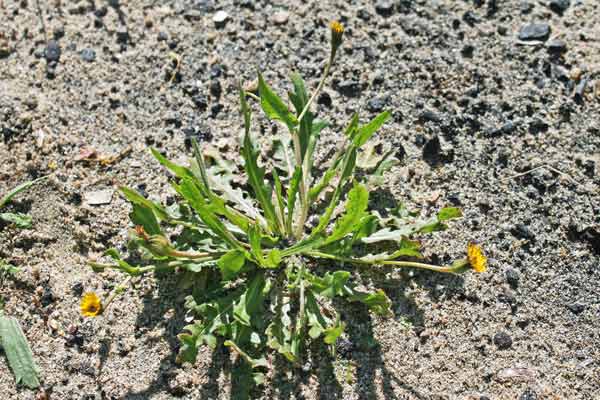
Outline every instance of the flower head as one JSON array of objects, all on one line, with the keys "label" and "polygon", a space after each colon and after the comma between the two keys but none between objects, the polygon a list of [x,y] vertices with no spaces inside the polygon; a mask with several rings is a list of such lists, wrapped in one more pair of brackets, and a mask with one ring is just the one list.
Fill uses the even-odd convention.
[{"label": "flower head", "polygon": [[469,242],[467,249],[467,259],[470,265],[475,271],[480,273],[486,271],[487,267],[487,259],[483,253],[481,247],[475,243]]},{"label": "flower head", "polygon": [[95,317],[99,315],[103,310],[102,304],[100,300],[97,295],[93,292],[89,292],[84,294],[81,301],[80,305],[80,309],[83,316],[90,317]]},{"label": "flower head", "polygon": [[344,31],[344,27],[343,26],[340,22],[336,21],[332,21],[330,24],[331,36],[332,51],[335,52],[339,47],[341,45]]}]

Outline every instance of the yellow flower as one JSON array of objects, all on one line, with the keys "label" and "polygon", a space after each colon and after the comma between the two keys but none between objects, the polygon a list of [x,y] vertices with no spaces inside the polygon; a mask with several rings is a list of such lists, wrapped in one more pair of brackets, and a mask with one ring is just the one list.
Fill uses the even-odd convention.
[{"label": "yellow flower", "polygon": [[481,247],[475,243],[469,242],[467,249],[467,258],[469,263],[473,269],[477,272],[481,273],[486,271],[487,267],[487,259],[483,253]]},{"label": "yellow flower", "polygon": [[332,48],[334,52],[335,52],[342,42],[343,32],[344,34],[344,28],[342,24],[340,22],[336,21],[332,21],[330,24],[331,36]]},{"label": "yellow flower", "polygon": [[96,294],[92,292],[87,292],[89,293],[85,293],[81,301],[80,308],[82,315],[88,317],[95,317],[99,315],[103,311],[102,305],[100,300]]}]

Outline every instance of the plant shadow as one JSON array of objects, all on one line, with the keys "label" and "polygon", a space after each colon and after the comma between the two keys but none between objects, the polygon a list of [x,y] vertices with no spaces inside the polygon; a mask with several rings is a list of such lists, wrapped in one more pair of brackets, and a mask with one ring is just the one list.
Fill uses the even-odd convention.
[{"label": "plant shadow", "polygon": [[[152,382],[143,391],[129,392],[122,398],[129,400],[145,399],[166,392],[175,397],[189,397],[204,400],[219,398],[244,399],[260,397],[267,391],[272,398],[285,400],[308,398],[305,392],[309,386],[318,399],[331,399],[344,398],[345,391],[353,390],[361,400],[372,399],[382,395],[387,399],[399,399],[399,391],[418,399],[428,398],[418,389],[406,383],[386,366],[386,360],[374,331],[375,319],[364,304],[339,301],[334,304],[346,326],[345,334],[352,346],[350,351],[339,352],[333,357],[328,348],[321,340],[315,340],[307,350],[307,358],[300,366],[294,366],[280,356],[272,354],[271,361],[273,368],[267,387],[253,386],[251,372],[239,358],[233,363],[229,349],[220,342],[210,355],[206,354],[203,362],[205,383],[196,387],[179,387],[169,382],[183,369],[176,361],[176,355],[179,350],[177,335],[186,324],[181,292],[178,280],[172,276],[157,276],[156,281],[158,296],[147,295],[144,299],[144,306],[136,321],[137,330],[142,334],[158,327],[164,328],[163,338],[169,345],[170,353],[160,361],[160,366]],[[406,327],[407,334],[419,335],[425,324],[425,313],[407,293],[409,287],[419,286],[433,299],[462,297],[464,281],[462,277],[453,275],[433,275],[420,272],[413,274],[402,272],[390,278],[383,271],[363,271],[361,284],[382,289],[391,301],[395,319]],[[162,317],[169,310],[174,310],[174,314],[166,323]],[[348,266],[340,265],[335,268],[351,270]],[[322,271],[324,265],[317,268]]]}]

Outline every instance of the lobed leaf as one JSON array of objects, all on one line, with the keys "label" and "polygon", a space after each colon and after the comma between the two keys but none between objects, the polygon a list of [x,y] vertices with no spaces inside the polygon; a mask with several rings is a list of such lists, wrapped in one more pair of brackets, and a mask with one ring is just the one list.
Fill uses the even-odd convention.
[{"label": "lobed leaf", "polygon": [[349,192],[345,208],[345,214],[338,219],[332,232],[325,241],[325,244],[331,243],[340,239],[352,232],[357,228],[364,215],[368,205],[369,194],[365,187],[357,183],[355,183],[353,188]]},{"label": "lobed leaf", "polygon": [[384,124],[391,115],[388,111],[384,111],[378,115],[369,123],[358,128],[355,135],[352,139],[355,146],[360,147],[367,142],[370,137]]}]

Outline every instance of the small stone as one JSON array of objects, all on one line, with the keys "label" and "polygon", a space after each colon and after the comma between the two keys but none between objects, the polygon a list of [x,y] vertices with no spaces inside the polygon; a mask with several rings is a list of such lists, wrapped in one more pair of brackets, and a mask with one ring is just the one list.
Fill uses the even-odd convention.
[{"label": "small stone", "polygon": [[584,304],[577,302],[575,303],[570,304],[566,307],[568,307],[570,311],[577,315],[581,314],[584,310],[585,312],[586,307]]},{"label": "small stone", "polygon": [[516,382],[521,381],[529,381],[534,379],[536,375],[535,371],[527,368],[517,367],[511,368],[506,368],[499,371],[496,375],[500,382],[507,382],[512,381]]},{"label": "small stone", "polygon": [[338,83],[337,86],[337,90],[342,94],[349,97],[355,97],[359,95],[361,91],[361,87],[358,81],[352,80],[346,80]]},{"label": "small stone", "polygon": [[168,34],[166,32],[162,31],[159,31],[157,35],[157,40],[160,41],[167,41],[168,39]]},{"label": "small stone", "polygon": [[281,10],[283,11],[278,11],[274,13],[271,17],[271,20],[274,24],[279,25],[283,25],[287,23],[289,18],[289,12],[285,11]]},{"label": "small stone", "polygon": [[382,112],[385,106],[385,100],[380,98],[373,98],[375,99],[370,99],[367,103],[367,109],[372,112]]},{"label": "small stone", "polygon": [[96,57],[96,54],[94,50],[92,49],[86,48],[81,51],[80,55],[82,59],[83,60],[87,62],[91,62],[95,61]]},{"label": "small stone", "polygon": [[65,35],[65,32],[64,25],[57,25],[53,30],[53,36],[55,40],[57,40],[61,38]]},{"label": "small stone", "polygon": [[0,59],[8,57],[12,52],[12,48],[9,45],[7,41],[1,38],[0,39]]},{"label": "small stone", "polygon": [[513,342],[511,337],[506,332],[502,331],[500,331],[494,335],[493,341],[496,346],[500,349],[507,349],[511,347]]},{"label": "small stone", "polygon": [[71,286],[71,290],[74,295],[79,296],[83,293],[84,287],[82,283],[81,282],[77,282]]},{"label": "small stone", "polygon": [[507,282],[512,288],[516,288],[518,286],[520,278],[518,271],[510,267],[506,270],[505,274]]},{"label": "small stone", "polygon": [[419,120],[421,123],[428,122],[440,123],[441,122],[441,118],[438,114],[434,112],[429,110],[424,110],[419,116]]},{"label": "small stone", "polygon": [[534,5],[529,2],[525,0],[524,0],[520,2],[520,10],[522,14],[527,14],[531,12],[533,10],[534,6]]},{"label": "small stone", "polygon": [[535,235],[526,225],[522,224],[516,224],[510,231],[513,235],[514,236],[520,239],[524,239],[534,241],[536,236]]},{"label": "small stone", "polygon": [[211,81],[209,88],[211,95],[212,95],[217,98],[219,98],[222,92],[222,88],[219,80],[217,79],[215,79]]},{"label": "small stone", "polygon": [[549,4],[549,8],[554,12],[560,15],[562,15],[570,6],[570,0],[551,0]]},{"label": "small stone", "polygon": [[116,31],[117,43],[123,44],[127,44],[130,38],[129,34],[127,30],[128,29],[121,28],[120,29]]},{"label": "small stone", "polygon": [[467,45],[464,45],[461,51],[462,56],[466,58],[472,58],[474,53],[474,46],[470,44],[465,44]]},{"label": "small stone", "polygon": [[56,41],[52,40],[47,43],[47,45],[45,49],[44,55],[48,63],[49,62],[58,62],[58,59],[59,61],[61,55],[61,51],[60,47]]},{"label": "small stone", "polygon": [[559,39],[551,39],[547,44],[547,48],[550,53],[559,54],[566,52],[567,48],[567,46],[565,42]]},{"label": "small stone", "polygon": [[332,106],[332,100],[330,95],[326,92],[321,92],[317,100],[317,103],[326,107],[329,108]]},{"label": "small stone", "polygon": [[229,18],[229,17],[228,13],[222,10],[220,10],[214,14],[212,19],[216,26],[221,27],[225,25]]},{"label": "small stone", "polygon": [[392,1],[388,0],[377,0],[375,4],[375,9],[378,14],[384,16],[390,16],[393,12],[394,5]]},{"label": "small stone", "polygon": [[111,203],[114,191],[111,189],[106,190],[102,190],[90,192],[86,192],[84,195],[84,201],[89,205],[103,205]]},{"label": "small stone", "polygon": [[534,389],[528,388],[520,395],[518,400],[536,400],[539,398],[538,397],[535,391],[532,390]]},{"label": "small stone", "polygon": [[519,32],[518,37],[521,40],[525,41],[532,40],[536,40],[543,41],[547,40],[550,34],[551,30],[548,24],[544,23],[534,23],[523,26]]},{"label": "small stone", "polygon": [[338,338],[337,341],[337,350],[340,355],[345,358],[349,358],[351,356],[354,346],[354,344],[349,340],[345,338]]},{"label": "small stone", "polygon": [[427,141],[424,145],[422,154],[424,159],[430,161],[434,161],[439,158],[442,151],[441,144],[438,136],[434,136],[434,137]]}]

